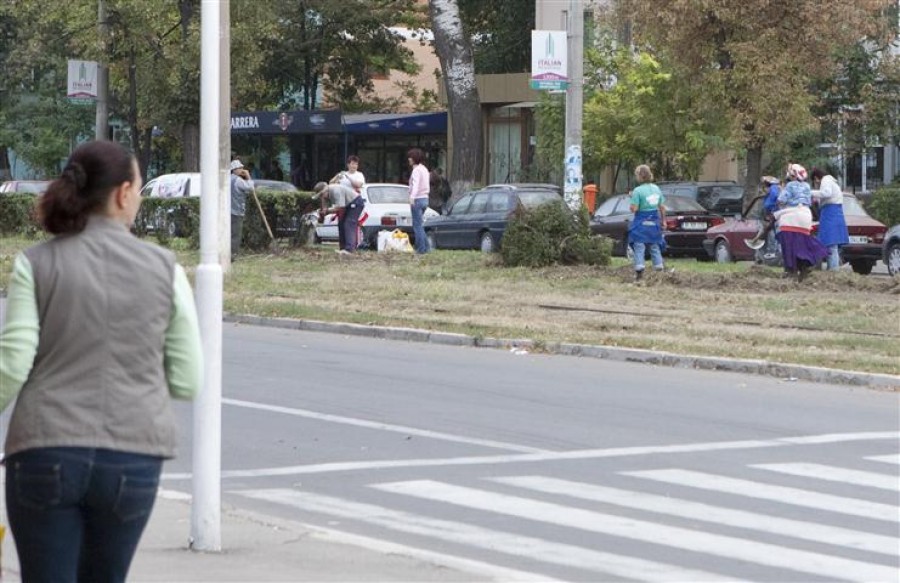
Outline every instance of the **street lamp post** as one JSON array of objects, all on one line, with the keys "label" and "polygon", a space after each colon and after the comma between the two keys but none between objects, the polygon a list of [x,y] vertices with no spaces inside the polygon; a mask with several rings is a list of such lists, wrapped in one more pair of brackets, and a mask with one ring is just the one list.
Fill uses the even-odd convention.
[{"label": "street lamp post", "polygon": [[[222,138],[223,132],[222,84],[228,84],[229,70],[222,71],[222,53],[228,51],[228,42],[222,42],[223,23],[222,14],[229,10],[229,0],[201,0],[201,175],[200,250],[200,262],[196,274],[196,294],[204,360],[204,382],[194,406],[192,507],[191,522],[191,545],[194,550],[221,551],[221,452],[223,269],[219,261],[220,201],[227,182],[227,167],[223,162]],[[224,27],[228,27],[228,19],[224,18]]]}]

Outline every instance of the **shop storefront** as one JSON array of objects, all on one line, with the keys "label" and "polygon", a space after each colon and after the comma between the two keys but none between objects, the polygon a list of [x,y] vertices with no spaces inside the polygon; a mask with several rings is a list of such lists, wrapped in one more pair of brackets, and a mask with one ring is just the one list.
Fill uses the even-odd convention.
[{"label": "shop storefront", "polygon": [[410,148],[419,147],[425,151],[429,168],[444,164],[447,139],[447,116],[446,112],[418,114],[343,114],[339,111],[293,111],[289,112],[237,112],[232,114],[231,123],[232,150],[251,170],[255,177],[290,181],[307,190],[318,180],[327,180],[343,168],[347,155],[354,154],[361,158],[361,168],[369,182],[403,182],[408,176],[406,153]]}]

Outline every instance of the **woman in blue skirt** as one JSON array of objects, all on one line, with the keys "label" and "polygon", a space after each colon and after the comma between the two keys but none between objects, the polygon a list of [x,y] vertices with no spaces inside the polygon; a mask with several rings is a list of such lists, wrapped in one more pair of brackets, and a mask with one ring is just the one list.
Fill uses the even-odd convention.
[{"label": "woman in blue skirt", "polygon": [[814,190],[812,191],[813,199],[819,203],[819,222],[817,235],[820,241],[828,249],[827,268],[830,271],[838,270],[841,264],[840,247],[849,243],[849,235],[843,211],[843,195],[842,190],[834,177],[817,168],[813,168],[811,175]]}]

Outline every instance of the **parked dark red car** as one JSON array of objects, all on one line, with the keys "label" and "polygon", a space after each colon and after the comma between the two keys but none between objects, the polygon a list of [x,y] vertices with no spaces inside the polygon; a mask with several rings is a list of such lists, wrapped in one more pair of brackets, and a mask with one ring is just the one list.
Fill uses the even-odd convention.
[{"label": "parked dark red car", "polygon": [[[851,243],[840,248],[843,261],[850,264],[854,272],[865,275],[870,273],[876,262],[881,258],[883,251],[882,246],[887,229],[885,225],[869,216],[854,195],[844,193],[843,208]],[[729,262],[743,260],[755,260],[755,251],[745,244],[743,240],[753,238],[759,229],[763,197],[757,197],[744,213],[708,230],[703,245],[710,257],[719,262]]]},{"label": "parked dark red car", "polygon": [[[704,249],[703,244],[707,228],[724,223],[724,218],[708,211],[695,201],[689,198],[680,196],[666,196],[664,204],[666,211],[666,230],[664,234],[667,246],[664,254],[673,257],[694,257],[702,261],[707,261],[711,258]],[[591,220],[591,234],[603,234],[614,241],[613,254],[623,256],[627,254],[626,246],[628,230],[634,215],[630,210],[630,195],[625,194],[614,196],[603,202],[595,212]]]}]

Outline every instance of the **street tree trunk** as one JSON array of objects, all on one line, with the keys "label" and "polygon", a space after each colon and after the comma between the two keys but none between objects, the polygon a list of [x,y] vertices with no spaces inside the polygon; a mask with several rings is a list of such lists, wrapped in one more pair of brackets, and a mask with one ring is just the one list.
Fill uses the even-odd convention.
[{"label": "street tree trunk", "polygon": [[452,134],[452,157],[448,175],[454,200],[471,189],[475,183],[481,181],[483,168],[483,139],[481,105],[475,78],[474,58],[471,42],[463,27],[457,0],[429,0],[429,5],[436,52],[440,61],[444,83],[447,95]]},{"label": "street tree trunk", "polygon": [[745,208],[749,203],[757,194],[761,178],[763,144],[759,143],[755,143],[747,147],[746,158],[747,169],[744,187],[744,196],[743,194]]}]

